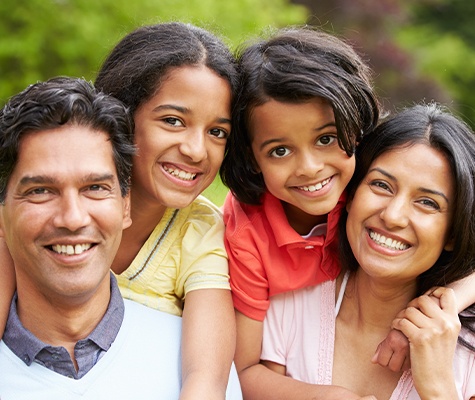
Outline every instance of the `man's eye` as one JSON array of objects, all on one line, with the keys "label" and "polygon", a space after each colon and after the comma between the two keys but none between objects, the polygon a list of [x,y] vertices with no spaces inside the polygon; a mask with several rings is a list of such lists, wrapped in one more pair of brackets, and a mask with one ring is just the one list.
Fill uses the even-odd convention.
[{"label": "man's eye", "polygon": [[36,188],[29,191],[28,194],[35,195],[40,195],[47,194],[50,192],[45,188]]}]

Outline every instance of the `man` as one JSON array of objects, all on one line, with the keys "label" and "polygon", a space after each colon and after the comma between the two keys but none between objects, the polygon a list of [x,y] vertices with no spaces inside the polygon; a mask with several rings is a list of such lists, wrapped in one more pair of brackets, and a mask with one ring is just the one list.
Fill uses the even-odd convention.
[{"label": "man", "polygon": [[131,120],[120,102],[95,90],[90,84],[80,79],[55,78],[46,82],[33,85],[11,99],[0,113],[0,236],[4,238],[14,262],[17,287],[0,350],[0,400],[39,399],[178,399],[180,390],[180,319],[122,299],[109,269],[120,243],[122,230],[130,225],[128,187],[133,152]]}]

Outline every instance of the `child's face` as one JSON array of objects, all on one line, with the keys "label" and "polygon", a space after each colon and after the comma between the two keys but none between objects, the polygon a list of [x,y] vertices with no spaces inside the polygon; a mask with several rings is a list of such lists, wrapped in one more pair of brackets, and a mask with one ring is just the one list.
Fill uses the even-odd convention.
[{"label": "child's face", "polygon": [[186,66],[171,70],[162,83],[156,95],[139,107],[134,116],[135,124],[135,140],[138,150],[134,160],[132,182],[132,196],[134,200],[132,207],[136,206],[139,199],[173,208],[182,208],[187,206],[212,183],[223,160],[226,141],[231,131],[231,89],[228,82],[206,67],[202,66]]},{"label": "child's face", "polygon": [[324,100],[317,98],[304,103],[292,104],[271,100],[253,109],[250,120],[250,129],[253,153],[268,189],[274,196],[283,201],[290,224],[295,228],[305,222],[311,227],[316,223],[326,221],[326,215],[335,207],[340,196],[354,173],[355,165],[355,157],[349,157],[338,145],[334,115],[331,105]]}]

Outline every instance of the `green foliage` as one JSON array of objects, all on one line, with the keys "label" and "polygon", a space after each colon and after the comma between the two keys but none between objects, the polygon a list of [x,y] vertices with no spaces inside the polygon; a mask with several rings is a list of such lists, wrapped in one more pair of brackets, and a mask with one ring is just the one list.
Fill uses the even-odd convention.
[{"label": "green foliage", "polygon": [[434,79],[447,90],[454,102],[448,105],[475,129],[475,97],[473,89],[475,85],[475,31],[473,27],[473,18],[475,11],[475,2],[462,0],[426,0],[413,6],[409,23],[398,32],[397,39],[406,50],[414,56],[416,68],[419,72]]},{"label": "green foliage", "polygon": [[0,104],[4,103],[10,96],[34,82],[58,75],[78,76],[93,80],[102,61],[116,42],[128,32],[141,25],[173,20],[179,20],[205,27],[226,38],[227,42],[232,46],[249,36],[257,33],[267,26],[279,26],[302,23],[306,16],[306,9],[300,6],[291,5],[285,0],[133,0],[0,0]]}]

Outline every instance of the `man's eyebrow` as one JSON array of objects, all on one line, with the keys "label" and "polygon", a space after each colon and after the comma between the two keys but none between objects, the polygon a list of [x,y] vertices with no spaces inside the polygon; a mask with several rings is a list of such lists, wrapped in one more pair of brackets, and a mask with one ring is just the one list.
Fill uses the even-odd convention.
[{"label": "man's eyebrow", "polygon": [[57,183],[56,179],[50,176],[44,175],[36,175],[34,176],[25,176],[21,178],[19,183],[20,185],[39,184],[52,184]]},{"label": "man's eyebrow", "polygon": [[[56,178],[49,175],[36,175],[30,176],[28,175],[21,178],[19,183],[20,185],[39,184],[56,184],[59,182]],[[107,181],[111,181],[115,179],[115,175],[111,173],[92,173],[83,177],[82,182],[94,182]]]}]

